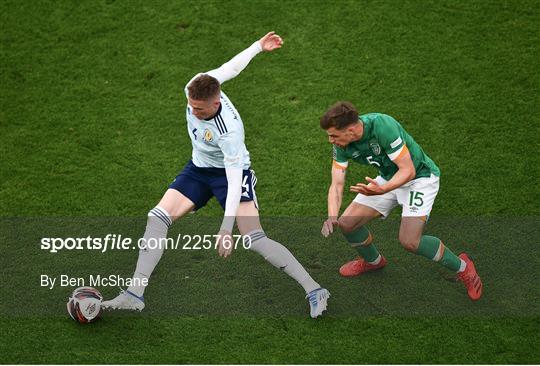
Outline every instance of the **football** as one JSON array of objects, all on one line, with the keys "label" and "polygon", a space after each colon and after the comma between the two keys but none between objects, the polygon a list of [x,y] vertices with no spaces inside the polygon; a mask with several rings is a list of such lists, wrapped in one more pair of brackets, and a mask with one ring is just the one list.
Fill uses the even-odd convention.
[{"label": "football", "polygon": [[69,299],[67,305],[67,310],[71,318],[76,321],[83,324],[92,322],[98,319],[101,313],[101,302],[103,301],[103,297],[97,289],[90,287],[80,287],[75,289]]}]

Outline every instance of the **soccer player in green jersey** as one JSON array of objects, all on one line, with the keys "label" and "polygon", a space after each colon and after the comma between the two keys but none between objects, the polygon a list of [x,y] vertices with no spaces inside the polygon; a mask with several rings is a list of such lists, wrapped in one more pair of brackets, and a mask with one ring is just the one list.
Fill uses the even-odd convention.
[{"label": "soccer player in green jersey", "polygon": [[[333,156],[332,179],[328,194],[328,218],[324,223],[321,232],[326,237],[334,231],[334,226],[339,226],[350,245],[358,251],[360,257],[343,265],[340,269],[341,276],[354,276],[384,267],[386,262],[373,243],[373,236],[365,226],[374,218],[388,216],[393,208],[398,205],[402,206],[402,218],[399,233],[399,241],[406,250],[430,259],[457,273],[457,278],[466,286],[469,297],[473,300],[478,300],[482,293],[482,282],[471,259],[464,253],[457,256],[436,237],[422,234],[438,191],[440,171],[438,167],[415,141],[393,117],[378,113],[372,113],[359,116],[355,107],[350,102],[336,102],[321,118],[320,125],[327,132],[329,141],[333,146]],[[374,179],[366,177],[367,184],[359,183],[349,188],[358,195],[338,219],[338,215],[341,206],[346,172],[349,160],[362,164],[371,165],[378,169],[379,175]]]}]

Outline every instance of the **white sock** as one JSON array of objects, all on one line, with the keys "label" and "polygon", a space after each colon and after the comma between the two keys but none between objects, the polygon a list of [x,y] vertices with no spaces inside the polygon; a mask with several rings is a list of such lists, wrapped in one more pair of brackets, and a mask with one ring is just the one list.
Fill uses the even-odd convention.
[{"label": "white sock", "polygon": [[460,273],[464,271],[466,267],[466,263],[462,258],[461,260],[460,267],[458,271],[458,273]]},{"label": "white sock", "polygon": [[379,264],[382,259],[382,256],[379,254],[377,258],[373,261],[371,262],[367,262],[370,264],[375,265]]},{"label": "white sock", "polygon": [[143,239],[143,244],[149,240],[149,247],[140,249],[136,269],[133,278],[135,285],[128,287],[129,291],[140,297],[143,296],[146,286],[141,283],[143,278],[148,280],[159,261],[165,248],[164,244],[159,246],[161,240],[167,237],[168,228],[172,224],[172,220],[168,212],[162,208],[157,206],[148,212],[148,217],[146,229]]},{"label": "white sock", "polygon": [[304,289],[306,293],[308,293],[320,287],[318,283],[314,281],[310,275],[286,247],[279,243],[267,237],[262,230],[256,230],[247,234],[251,239],[251,249],[261,255],[270,263],[277,268],[281,269],[300,284]]}]

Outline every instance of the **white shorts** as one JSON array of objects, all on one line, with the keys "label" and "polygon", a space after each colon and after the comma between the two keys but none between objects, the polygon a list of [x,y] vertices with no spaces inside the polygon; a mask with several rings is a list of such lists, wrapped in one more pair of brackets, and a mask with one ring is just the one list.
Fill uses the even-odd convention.
[{"label": "white shorts", "polygon": [[[367,206],[376,210],[386,218],[398,204],[402,206],[402,216],[407,217],[416,217],[429,216],[439,189],[439,177],[432,174],[430,177],[424,177],[415,179],[402,186],[382,195],[367,196],[359,193],[354,200],[354,202]],[[379,185],[388,182],[380,176],[375,179]]]}]

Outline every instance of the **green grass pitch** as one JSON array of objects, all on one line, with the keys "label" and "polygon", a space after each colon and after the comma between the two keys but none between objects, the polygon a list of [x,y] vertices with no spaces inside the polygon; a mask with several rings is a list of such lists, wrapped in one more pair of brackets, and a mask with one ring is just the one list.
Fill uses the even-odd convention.
[{"label": "green grass pitch", "polygon": [[[539,230],[539,74],[540,4],[536,1],[207,1],[45,1],[6,1],[0,3],[0,242],[1,248],[0,363],[385,363],[540,363],[539,259],[536,253]],[[146,295],[148,308],[141,314],[105,313],[97,323],[83,327],[69,320],[65,311],[68,288],[40,288],[40,273],[82,275],[94,273],[131,275],[138,254],[134,251],[101,254],[88,251],[49,253],[39,250],[39,237],[118,230],[136,236],[143,235],[145,216],[192,153],[185,126],[183,86],[196,73],[219,66],[272,29],[285,40],[282,50],[257,56],[240,76],[223,86],[245,121],[246,141],[259,182],[257,191],[266,232],[289,247],[317,280],[332,291],[327,316],[312,321],[300,287],[252,253],[241,251],[225,262],[212,251],[166,251]],[[382,112],[395,116],[442,169],[441,188],[427,231],[441,237],[455,252],[467,250],[475,259],[485,285],[485,295],[477,304],[469,301],[462,286],[437,265],[403,251],[397,241],[398,211],[389,220],[372,224],[379,248],[389,258],[389,266],[379,273],[345,281],[337,275],[337,267],[353,255],[338,234],[325,241],[319,232],[325,213],[332,150],[317,122],[326,107],[341,99],[353,101],[362,112]],[[214,235],[222,212],[214,200],[203,211],[174,225],[171,234],[200,230]],[[368,167],[352,166],[346,182],[352,184],[376,173]],[[101,288],[106,298],[115,295],[117,288]],[[344,205],[354,196],[345,192]]]}]

